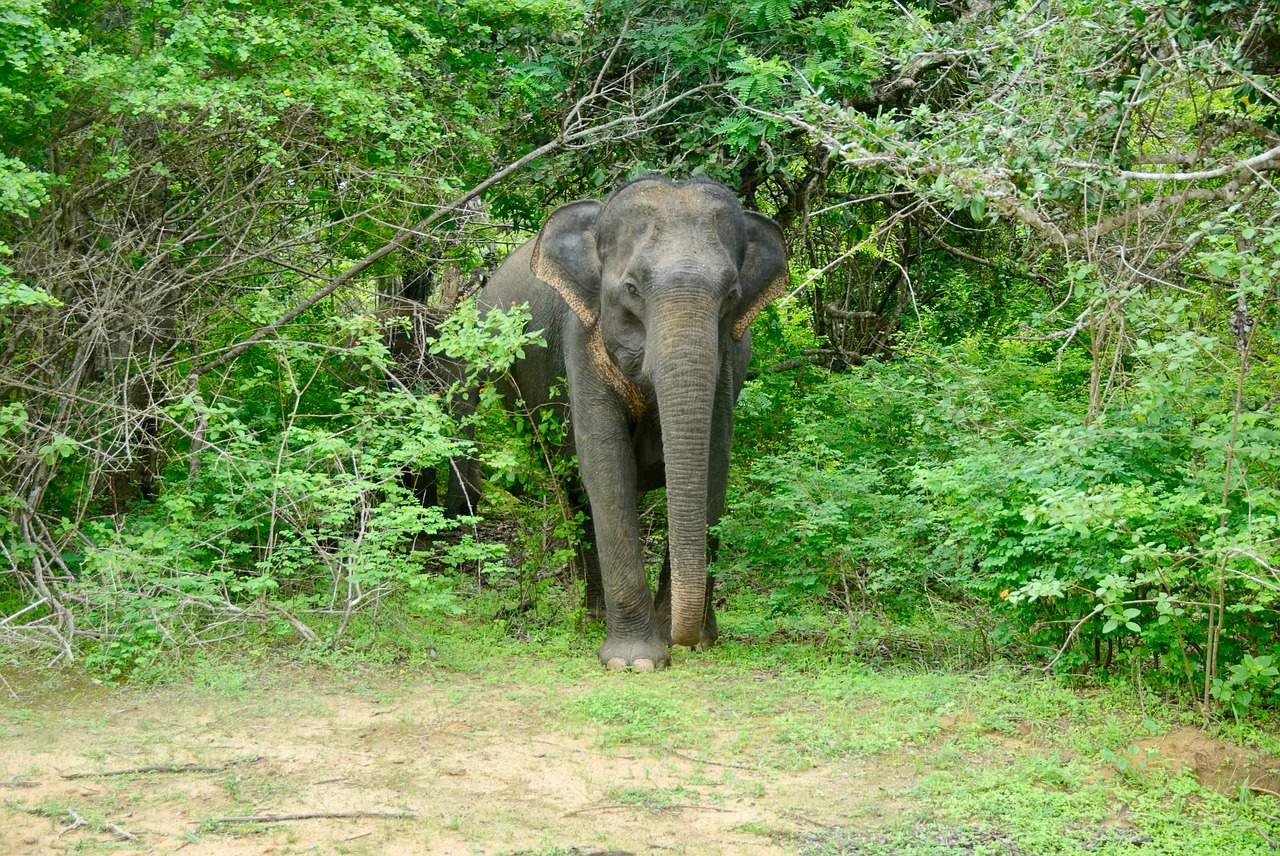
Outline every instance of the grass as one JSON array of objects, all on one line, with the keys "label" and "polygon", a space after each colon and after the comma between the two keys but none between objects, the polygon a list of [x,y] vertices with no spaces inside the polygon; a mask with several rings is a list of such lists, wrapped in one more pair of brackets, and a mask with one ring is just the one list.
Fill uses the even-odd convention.
[{"label": "grass", "polygon": [[[37,742],[73,720],[98,737],[98,745],[84,756],[101,767],[124,745],[158,754],[175,749],[174,722],[193,732],[325,714],[340,701],[389,711],[368,726],[385,740],[413,741],[444,723],[478,717],[477,698],[506,712],[489,714],[489,731],[501,732],[512,711],[525,718],[508,745],[540,732],[552,743],[591,746],[607,760],[634,759],[627,775],[591,774],[586,806],[562,814],[565,825],[609,811],[649,814],[678,825],[682,814],[716,815],[746,804],[768,808],[734,825],[732,833],[789,852],[808,854],[1054,854],[1273,853],[1269,840],[1280,840],[1277,800],[1247,790],[1219,794],[1186,772],[1134,755],[1129,748],[1192,722],[1191,712],[1135,696],[1123,685],[1082,687],[1015,668],[988,665],[982,673],[932,668],[927,660],[876,661],[835,632],[774,633],[759,613],[735,614],[724,615],[725,643],[707,654],[676,653],[674,669],[650,675],[605,672],[594,661],[601,628],[581,632],[535,614],[517,621],[420,619],[392,614],[356,624],[348,647],[333,652],[304,647],[212,649],[165,659],[137,678],[129,698],[159,697],[166,719],[138,724],[128,739],[115,733],[118,722],[90,703],[103,690],[84,674],[22,672],[16,682],[25,703],[0,707],[0,734],[7,740]],[[212,782],[227,805],[247,807],[305,801],[309,779],[246,767],[217,775]],[[180,782],[133,777],[112,782],[95,808],[76,807],[94,831],[122,811],[138,811],[141,789],[152,786],[147,802],[198,803]],[[1277,739],[1266,721],[1221,726],[1219,737],[1275,753]],[[434,820],[434,834],[459,836],[483,845],[487,826],[462,810]],[[409,791],[423,774],[387,766],[379,779]],[[64,815],[68,804],[49,798],[24,807]],[[449,762],[439,776],[472,774],[464,762]],[[87,706],[70,714],[60,706],[63,692]],[[10,766],[0,777],[15,779],[35,772]],[[552,847],[511,853],[591,852]],[[306,835],[296,826],[286,832],[301,844]],[[394,712],[401,705],[415,705],[412,715]],[[215,713],[186,714],[188,705]],[[518,828],[519,815],[501,828]]]},{"label": "grass", "polygon": [[[1139,699],[1122,687],[1078,687],[1013,668],[995,669],[980,677],[919,669],[919,663],[879,669],[826,656],[820,646],[769,645],[767,638],[756,643],[725,645],[694,666],[675,670],[657,693],[650,687],[613,688],[585,694],[572,704],[600,727],[604,742],[659,742],[707,748],[697,740],[680,739],[709,720],[737,725],[720,736],[719,757],[787,770],[852,759],[867,759],[900,775],[905,785],[890,795],[903,806],[898,818],[871,832],[840,827],[793,838],[804,853],[1270,853],[1278,831],[1274,803],[1245,791],[1234,798],[1202,786],[1189,774],[1154,764],[1138,768],[1127,762],[1126,748],[1139,739],[1157,736],[1194,718],[1192,712]],[[1224,725],[1221,736],[1274,752],[1275,732],[1255,726]]]}]

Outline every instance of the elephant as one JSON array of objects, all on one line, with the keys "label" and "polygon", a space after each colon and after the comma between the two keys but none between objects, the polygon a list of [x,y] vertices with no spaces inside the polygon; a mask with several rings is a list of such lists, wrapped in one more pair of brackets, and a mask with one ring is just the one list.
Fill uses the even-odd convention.
[{"label": "elephant", "polygon": [[[624,184],[603,199],[571,202],[553,210],[536,237],[513,252],[479,293],[480,309],[528,304],[529,329],[542,330],[546,346],[531,348],[496,385],[509,406],[521,401],[531,414],[549,407],[569,417],[563,454],[576,455],[587,501],[591,540],[586,558],[589,607],[603,599],[606,636],[597,656],[608,668],[646,671],[670,666],[669,644],[709,647],[717,634],[708,570],[708,530],[724,512],[735,403],[742,388],[751,353],[750,323],[790,282],[783,231],[772,219],[744,209],[735,194],[719,182],[698,178],[681,183],[650,175]],[[643,564],[638,507],[642,493],[665,485],[668,516],[667,560],[655,601]],[[450,505],[473,504],[478,482],[474,468],[451,466]],[[568,402],[551,391],[564,378]]]}]

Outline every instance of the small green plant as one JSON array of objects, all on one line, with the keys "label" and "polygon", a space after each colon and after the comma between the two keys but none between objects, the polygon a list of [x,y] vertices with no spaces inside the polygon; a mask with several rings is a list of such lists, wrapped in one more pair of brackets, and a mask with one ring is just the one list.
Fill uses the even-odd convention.
[{"label": "small green plant", "polygon": [[633,807],[656,813],[675,808],[696,805],[705,801],[704,795],[680,785],[668,788],[643,788],[632,786],[619,788],[608,791],[604,796],[604,801]]},{"label": "small green plant", "polygon": [[[439,537],[466,521],[447,519],[440,507],[424,507],[401,481],[406,470],[430,470],[469,450],[442,399],[400,387],[389,389],[360,373],[370,366],[384,368],[390,356],[368,317],[335,320],[334,336],[357,337],[360,344],[333,357],[320,343],[292,342],[210,402],[197,391],[172,404],[170,417],[203,432],[200,448],[164,474],[156,501],[127,517],[85,526],[91,538],[70,591],[89,609],[82,621],[100,641],[88,651],[88,663],[116,683],[148,665],[163,651],[206,638],[208,626],[247,625],[272,636],[299,635],[309,644],[337,645],[355,616],[395,594],[418,613],[460,613],[457,578],[471,568],[492,568],[507,548],[465,535],[447,541]],[[523,330],[529,317],[519,306],[479,318],[472,306],[443,325],[437,348],[473,360],[473,372],[505,370],[520,350],[541,338]],[[295,379],[304,373],[341,372],[350,383],[323,396]]]},{"label": "small green plant", "polygon": [[1124,777],[1131,778],[1137,778],[1140,772],[1145,769],[1145,765],[1140,763],[1141,752],[1140,747],[1135,744],[1131,744],[1121,749],[1104,749],[1100,751],[1099,756],[1104,762],[1109,764]]},{"label": "small green plant", "polygon": [[1213,679],[1211,690],[1213,697],[1230,709],[1236,720],[1255,703],[1274,691],[1280,671],[1274,664],[1271,656],[1254,657],[1245,653],[1242,661],[1229,667],[1227,676]]}]

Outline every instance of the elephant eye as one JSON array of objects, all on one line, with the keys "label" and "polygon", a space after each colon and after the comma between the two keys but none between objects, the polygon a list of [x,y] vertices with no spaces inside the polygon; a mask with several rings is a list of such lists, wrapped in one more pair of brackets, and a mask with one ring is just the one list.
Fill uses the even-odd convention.
[{"label": "elephant eye", "polygon": [[635,283],[627,283],[627,290],[629,294],[634,295],[638,295],[638,289]]},{"label": "elephant eye", "polygon": [[741,288],[740,284],[736,284],[728,292],[725,296],[721,309],[722,317],[726,317],[735,310],[741,297]]}]

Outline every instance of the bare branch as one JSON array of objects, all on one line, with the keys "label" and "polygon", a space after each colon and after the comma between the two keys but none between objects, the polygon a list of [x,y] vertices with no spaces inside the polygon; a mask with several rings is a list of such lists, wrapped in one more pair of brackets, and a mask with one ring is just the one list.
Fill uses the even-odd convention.
[{"label": "bare branch", "polygon": [[1120,171],[1119,176],[1127,180],[1151,180],[1194,181],[1209,180],[1252,170],[1268,170],[1280,167],[1280,144],[1268,150],[1243,161],[1223,165],[1211,170],[1193,172],[1171,173]]},{"label": "bare branch", "polygon": [[412,238],[425,232],[437,222],[470,202],[532,162],[572,142],[607,131],[620,125],[641,122],[696,94],[718,88],[718,84],[708,84],[685,91],[640,114],[621,117],[598,125],[569,132],[565,131],[550,141],[494,173],[467,192],[437,210],[329,280],[327,284],[273,322],[263,326],[210,362],[197,366],[192,370],[199,376],[226,365],[252,346],[263,340],[307,311],[383,258],[402,247]]}]

